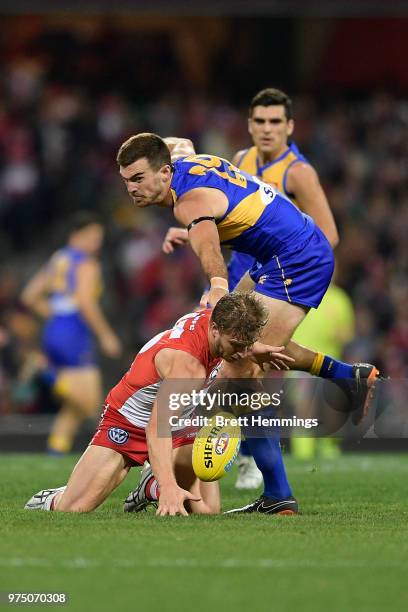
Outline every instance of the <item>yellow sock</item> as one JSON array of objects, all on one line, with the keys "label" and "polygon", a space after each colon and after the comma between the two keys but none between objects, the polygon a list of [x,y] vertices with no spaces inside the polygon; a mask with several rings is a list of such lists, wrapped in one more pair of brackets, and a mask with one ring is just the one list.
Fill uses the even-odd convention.
[{"label": "yellow sock", "polygon": [[317,352],[312,364],[312,365],[309,371],[311,375],[317,376],[321,373],[320,372],[324,359],[324,354],[319,352]]},{"label": "yellow sock", "polygon": [[58,434],[52,434],[48,437],[47,444],[48,450],[54,451],[58,453],[66,453],[70,451],[73,445],[73,441],[71,437]]},{"label": "yellow sock", "polygon": [[66,396],[69,389],[69,383],[65,376],[59,376],[55,383],[53,388],[53,392],[58,396],[62,398]]}]

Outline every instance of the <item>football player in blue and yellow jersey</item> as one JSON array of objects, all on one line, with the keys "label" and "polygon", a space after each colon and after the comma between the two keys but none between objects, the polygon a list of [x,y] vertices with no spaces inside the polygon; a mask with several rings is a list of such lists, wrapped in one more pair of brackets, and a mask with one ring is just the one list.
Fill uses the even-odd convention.
[{"label": "football player in blue and yellow jersey", "polygon": [[47,377],[52,383],[54,392],[61,398],[62,406],[53,424],[48,440],[48,451],[54,454],[66,453],[71,449],[74,437],[82,420],[95,414],[100,404],[101,396],[101,377],[96,362],[94,335],[98,340],[102,351],[111,358],[117,358],[121,352],[121,344],[106,319],[98,303],[102,287],[100,266],[97,255],[102,245],[104,230],[98,217],[88,212],[78,212],[73,218],[66,246],[56,252],[49,261],[31,280],[22,293],[22,301],[38,315],[46,319],[42,343],[49,366]]},{"label": "football player in blue and yellow jersey", "polygon": [[[293,115],[292,101],[286,93],[274,88],[267,88],[257,93],[251,101],[248,116],[248,129],[254,146],[237,152],[233,158],[233,163],[241,169],[258,177],[289,197],[294,204],[304,212],[310,215],[323,232],[334,249],[338,243],[338,235],[336,225],[325,194],[321,186],[317,173],[293,142],[292,137],[295,126]],[[238,465],[239,474],[236,485],[237,488],[255,488],[260,485],[261,475],[248,451],[248,443],[243,442],[241,449],[241,458]],[[233,289],[245,273],[253,264],[253,258],[234,251],[228,264],[229,288]],[[312,438],[308,438],[305,443],[312,442]],[[255,439],[254,444],[260,446]]]},{"label": "football player in blue and yellow jersey", "polygon": [[[130,138],[120,147],[117,158],[121,175],[136,206],[140,208],[155,205],[172,208],[176,220],[187,228],[181,240],[188,241],[200,260],[202,267],[210,282],[210,289],[202,305],[213,307],[228,290],[228,275],[221,249],[222,244],[238,252],[252,256],[256,261],[238,285],[236,289],[253,290],[269,311],[269,320],[260,339],[270,345],[285,346],[287,353],[294,359],[291,368],[334,380],[352,379],[351,408],[359,419],[368,409],[372,384],[379,372],[371,363],[350,365],[297,344],[291,340],[293,334],[311,307],[317,308],[329,285],[334,265],[333,251],[325,236],[309,215],[303,213],[284,195],[271,186],[243,171],[224,159],[209,155],[190,155],[171,164],[170,151],[163,140],[155,134],[143,133]],[[275,499],[264,496],[244,510],[274,513]],[[253,364],[242,360],[236,378],[262,377],[262,371]],[[281,512],[292,512],[296,505],[296,500],[288,498],[279,507]]]},{"label": "football player in blue and yellow jersey", "polygon": [[[338,244],[337,228],[326,197],[316,172],[291,139],[295,127],[291,100],[286,93],[274,88],[268,88],[257,93],[251,101],[248,115],[248,129],[253,141],[253,146],[237,152],[233,158],[233,164],[252,175],[273,186],[288,197],[301,210],[310,215],[323,232],[333,248]],[[244,441],[241,446],[241,456],[238,465],[239,474],[236,485],[237,488],[257,488],[262,482],[262,476],[249,452],[248,443]],[[254,264],[254,258],[246,254],[233,251],[228,266],[229,289],[233,290],[243,276]],[[172,159],[194,153],[193,144],[186,139],[168,138],[166,142],[172,152]],[[168,238],[176,238],[180,228],[170,228]],[[261,444],[257,439],[250,443],[258,448]],[[278,495],[279,491],[271,486],[269,492]],[[313,439],[307,438],[306,443]],[[277,480],[274,473],[273,480]]]},{"label": "football player in blue and yellow jersey", "polygon": [[[248,129],[255,146],[237,152],[233,159],[233,164],[276,188],[292,200],[301,211],[311,216],[315,222],[323,232],[334,249],[338,243],[338,235],[336,225],[325,194],[322,188],[316,171],[299,151],[296,145],[291,139],[295,127],[291,100],[284,92],[269,87],[256,94],[249,105]],[[246,271],[250,268],[253,262],[250,258],[234,251],[228,267],[229,273],[229,287],[231,291]]]}]

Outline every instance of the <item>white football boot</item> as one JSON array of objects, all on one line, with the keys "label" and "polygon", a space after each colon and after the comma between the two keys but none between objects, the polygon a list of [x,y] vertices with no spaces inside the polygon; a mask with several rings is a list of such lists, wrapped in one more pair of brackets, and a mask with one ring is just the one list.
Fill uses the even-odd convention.
[{"label": "white football boot", "polygon": [[258,468],[253,457],[240,455],[238,461],[238,477],[235,484],[235,488],[241,490],[256,489],[262,485],[263,481],[263,477],[261,472]]},{"label": "white football boot", "polygon": [[66,488],[65,486],[59,488],[42,490],[37,493],[31,497],[25,505],[23,509],[34,510],[39,510],[50,511],[52,502],[55,497],[59,492],[63,492]]},{"label": "white football boot", "polygon": [[157,503],[151,500],[146,497],[146,486],[152,477],[153,475],[152,469],[149,463],[145,461],[141,474],[139,484],[136,489],[130,492],[124,502],[124,512],[139,512],[146,510],[147,506],[152,505],[157,507]]}]

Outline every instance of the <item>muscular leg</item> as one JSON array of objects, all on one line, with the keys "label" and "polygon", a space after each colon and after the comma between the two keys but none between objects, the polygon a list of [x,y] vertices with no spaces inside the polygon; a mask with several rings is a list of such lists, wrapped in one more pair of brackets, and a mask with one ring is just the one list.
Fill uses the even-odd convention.
[{"label": "muscular leg", "polygon": [[68,452],[72,447],[72,443],[82,421],[86,418],[94,416],[100,405],[101,399],[101,378],[99,370],[93,366],[86,368],[65,368],[60,371],[55,386],[55,393],[61,397],[63,403],[53,423],[48,440],[48,450],[58,453]]},{"label": "muscular leg", "polygon": [[[306,315],[309,309],[305,307],[266,296],[257,292],[257,296],[264,304],[268,310],[269,314],[269,320],[264,329],[261,339],[262,342],[276,346],[279,345],[286,345],[286,353],[296,360],[290,367],[294,370],[305,370],[309,372],[317,353],[292,341],[291,338],[295,331]],[[248,272],[241,279],[236,287],[236,291],[252,291],[255,285]],[[262,376],[261,370],[256,374]],[[240,364],[239,368],[243,369],[243,364]]]},{"label": "muscular leg", "polygon": [[251,278],[248,271],[244,275],[237,284],[234,290],[238,291],[249,292],[253,290],[255,286],[254,282]]},{"label": "muscular leg", "polygon": [[[291,497],[292,493],[286,474],[278,435],[272,437],[262,438],[247,438],[247,445],[264,479],[264,495],[269,498],[278,499],[285,499]],[[263,342],[276,346],[283,345],[287,346],[295,330],[307,313],[307,309],[272,298],[267,297],[261,294],[257,294],[269,311],[269,319],[261,338]],[[263,377],[264,373],[252,363],[242,360],[236,363],[224,363],[220,373],[220,377],[241,378]],[[286,350],[296,361],[293,367],[297,369],[309,369],[313,361],[315,354],[305,348],[305,352],[299,351],[296,344],[293,351]],[[248,273],[240,282],[237,288],[242,290],[245,286],[249,287],[248,279],[251,280]]]},{"label": "muscular leg", "polygon": [[101,400],[101,375],[97,368],[92,366],[84,368],[65,368],[61,370],[56,381],[55,388],[55,392],[65,400],[76,406],[83,418],[94,416],[100,406]]},{"label": "muscular leg", "polygon": [[56,499],[53,510],[65,512],[89,512],[101,505],[112,492],[125,478],[130,468],[123,456],[112,449],[93,445],[88,447],[76,465],[69,479],[66,490]]}]

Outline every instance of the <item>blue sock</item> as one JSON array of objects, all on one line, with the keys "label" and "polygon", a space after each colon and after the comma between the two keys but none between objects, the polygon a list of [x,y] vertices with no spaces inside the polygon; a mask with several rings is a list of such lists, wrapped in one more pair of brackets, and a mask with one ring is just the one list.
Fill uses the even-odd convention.
[{"label": "blue sock", "polygon": [[257,465],[262,473],[264,480],[264,495],[276,499],[282,499],[292,496],[292,492],[286,474],[278,436],[274,437],[260,438],[246,438],[247,445],[254,458]]},{"label": "blue sock", "polygon": [[247,442],[246,439],[241,441],[240,450],[240,455],[247,457],[253,456],[252,455]]},{"label": "blue sock", "polygon": [[335,359],[321,353],[317,353],[309,373],[327,379],[349,379],[353,378],[352,365]]}]

